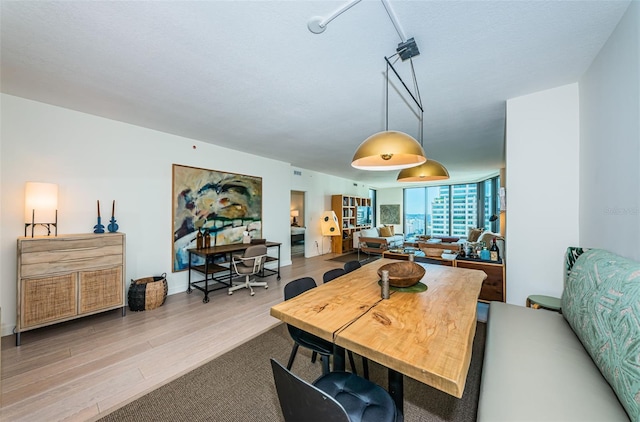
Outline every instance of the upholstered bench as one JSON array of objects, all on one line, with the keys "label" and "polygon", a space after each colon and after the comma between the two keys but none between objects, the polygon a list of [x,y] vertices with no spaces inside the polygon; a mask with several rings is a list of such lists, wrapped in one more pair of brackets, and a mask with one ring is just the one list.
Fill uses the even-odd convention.
[{"label": "upholstered bench", "polygon": [[581,254],[566,277],[562,300],[562,314],[496,302],[490,304],[483,371],[477,421],[628,421],[640,421],[640,264],[604,250],[590,249]]}]

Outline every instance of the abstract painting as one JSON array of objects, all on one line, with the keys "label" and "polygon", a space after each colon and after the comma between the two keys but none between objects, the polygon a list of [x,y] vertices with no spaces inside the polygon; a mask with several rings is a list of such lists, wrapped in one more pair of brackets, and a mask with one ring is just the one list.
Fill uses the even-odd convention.
[{"label": "abstract painting", "polygon": [[400,224],[400,204],[396,205],[380,205],[380,220],[381,224]]},{"label": "abstract painting", "polygon": [[[262,238],[262,178],[173,164],[172,210],[173,230],[173,272],[187,270],[189,263],[188,249],[196,247],[196,238],[198,231],[209,231],[211,238],[211,246],[242,243],[244,233],[248,231],[252,238]],[[198,265],[202,262],[192,262],[192,265]]]}]

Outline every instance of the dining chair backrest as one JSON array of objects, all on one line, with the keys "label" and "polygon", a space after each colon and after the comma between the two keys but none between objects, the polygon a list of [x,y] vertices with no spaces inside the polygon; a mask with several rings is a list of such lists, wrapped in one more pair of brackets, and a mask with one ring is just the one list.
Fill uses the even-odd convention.
[{"label": "dining chair backrest", "polygon": [[[285,301],[293,298],[301,294],[310,289],[317,287],[316,283],[314,279],[310,277],[304,277],[292,281],[286,284],[284,288],[284,297]],[[289,324],[287,324],[288,330],[295,342],[304,334],[304,331],[300,329]]]},{"label": "dining chair backrest", "polygon": [[353,260],[353,261],[346,262],[344,265],[344,269],[346,273],[348,273],[355,270],[360,268],[361,267],[361,263],[357,260]]},{"label": "dining chair backrest", "polygon": [[346,271],[342,268],[336,268],[338,269],[333,269],[328,271],[324,273],[323,278],[323,282],[326,283],[336,278],[346,274]]},{"label": "dining chair backrest", "polygon": [[313,385],[303,380],[288,370],[271,357],[271,363],[277,394],[285,421],[286,422],[315,421],[350,422],[349,416],[343,406],[334,398]]},{"label": "dining chair backrest", "polygon": [[310,277],[304,277],[292,281],[286,284],[284,288],[284,297],[285,301],[295,297],[306,291],[311,289],[317,287],[316,283],[314,279]]}]

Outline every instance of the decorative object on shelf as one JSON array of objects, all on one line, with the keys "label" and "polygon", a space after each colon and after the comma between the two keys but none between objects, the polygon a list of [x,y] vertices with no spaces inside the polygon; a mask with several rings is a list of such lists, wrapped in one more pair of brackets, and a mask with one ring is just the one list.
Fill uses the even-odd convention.
[{"label": "decorative object on shelf", "polygon": [[292,210],[291,213],[291,217],[293,218],[292,225],[293,226],[298,226],[297,217],[299,217],[299,210]]},{"label": "decorative object on shelf", "polygon": [[196,237],[196,248],[198,249],[202,249],[204,246],[204,237],[201,229],[199,227],[198,230]]},{"label": "decorative object on shelf", "polygon": [[128,293],[128,300],[130,311],[142,311],[155,309],[163,305],[166,299],[168,291],[168,286],[165,272],[160,276],[147,277],[131,281]]},{"label": "decorative object on shelf", "polygon": [[210,230],[207,228],[205,228],[203,234],[204,244],[204,248],[210,248],[211,246],[211,241]]},{"label": "decorative object on shelf", "polygon": [[31,182],[27,182],[25,188],[25,238],[27,235],[28,228],[31,227],[31,236],[33,239],[36,225],[41,225],[47,229],[47,236],[51,235],[51,226],[55,229],[55,236],[57,236],[57,217],[58,195],[58,185],[50,183]]},{"label": "decorative object on shelf", "polygon": [[104,226],[105,225],[101,224],[101,220],[100,207],[99,200],[97,200],[97,223],[94,227],[94,233],[99,234],[105,233],[104,232]]},{"label": "decorative object on shelf", "polygon": [[441,180],[445,180],[450,177],[446,168],[440,162],[430,159],[429,158],[426,162],[418,166],[405,169],[400,171],[397,178],[397,182],[420,182]]},{"label": "decorative object on shelf", "polygon": [[243,244],[250,244],[251,242],[251,237],[248,231],[244,231],[246,232],[243,232]]},{"label": "decorative object on shelf", "polygon": [[361,143],[356,151],[352,160],[352,166],[358,169],[375,171],[398,170],[414,167],[426,162],[427,158],[422,145],[414,137],[402,132],[389,130],[388,118],[389,112],[389,69],[391,69],[415,103],[420,111],[420,137],[422,141],[422,126],[424,110],[421,101],[412,61],[411,58],[420,54],[414,39],[412,38],[399,44],[393,57],[397,55],[403,60],[409,59],[411,63],[411,69],[416,96],[411,92],[387,57],[384,57],[386,64],[385,78],[386,82],[385,105],[385,131],[374,134]]},{"label": "decorative object on shelf", "polygon": [[109,225],[108,226],[108,231],[112,233],[117,232],[119,227],[117,223],[116,224],[115,213],[115,200],[113,200],[112,207],[112,214]]},{"label": "decorative object on shelf", "polygon": [[425,268],[414,262],[404,261],[403,261],[382,265],[377,271],[379,276],[382,276],[382,271],[388,271],[389,275],[389,284],[393,287],[409,287],[414,285],[420,281],[424,276],[426,272]]},{"label": "decorative object on shelf", "polygon": [[[189,254],[187,250],[192,247],[197,235],[198,228],[207,229],[213,238],[210,242],[214,246],[241,243],[244,231],[249,231],[253,238],[262,238],[262,177],[223,172],[174,164],[173,169],[172,206],[172,268],[174,272],[186,270],[189,264]],[[204,262],[200,256],[194,256],[192,265],[200,265]]]}]

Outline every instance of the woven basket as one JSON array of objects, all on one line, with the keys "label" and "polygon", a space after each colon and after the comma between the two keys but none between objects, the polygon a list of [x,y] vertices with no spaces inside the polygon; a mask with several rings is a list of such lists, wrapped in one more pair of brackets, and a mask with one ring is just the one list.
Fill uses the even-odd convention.
[{"label": "woven basket", "polygon": [[166,272],[160,276],[147,277],[131,281],[128,293],[128,300],[130,311],[141,311],[154,309],[164,304],[168,291],[168,286],[166,278]]}]

